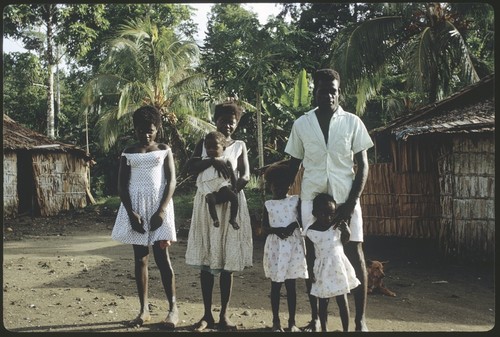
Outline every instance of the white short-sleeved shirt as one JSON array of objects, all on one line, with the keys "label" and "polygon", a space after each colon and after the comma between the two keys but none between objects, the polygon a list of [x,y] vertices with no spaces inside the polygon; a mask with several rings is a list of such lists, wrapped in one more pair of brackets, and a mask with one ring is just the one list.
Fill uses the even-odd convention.
[{"label": "white short-sleeved shirt", "polygon": [[285,152],[296,158],[301,159],[304,170],[300,196],[302,200],[313,200],[318,193],[327,193],[328,190],[332,191],[335,201],[340,204],[346,201],[350,192],[355,174],[354,169],[354,154],[373,146],[373,142],[364,124],[358,116],[345,111],[340,106],[330,120],[328,143],[325,143],[324,137],[317,118],[315,114],[316,108],[307,112],[294,122]]}]

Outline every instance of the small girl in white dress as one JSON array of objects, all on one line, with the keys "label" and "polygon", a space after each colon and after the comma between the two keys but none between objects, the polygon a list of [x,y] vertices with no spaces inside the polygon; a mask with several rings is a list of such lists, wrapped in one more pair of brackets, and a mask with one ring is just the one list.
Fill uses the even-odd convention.
[{"label": "small girl in white dress", "polygon": [[239,206],[238,201],[238,195],[236,191],[236,177],[231,163],[227,157],[223,156],[226,146],[226,138],[220,131],[214,131],[209,133],[205,136],[204,143],[206,151],[206,156],[201,159],[222,160],[225,164],[230,177],[224,177],[212,166],[203,171],[198,174],[196,184],[199,191],[205,194],[205,199],[208,205],[209,213],[212,218],[214,227],[219,227],[220,223],[215,206],[226,202],[230,202],[230,213],[229,222],[234,229],[240,229],[236,219]]},{"label": "small girl in white dress", "polygon": [[316,296],[319,300],[318,314],[322,332],[327,332],[327,313],[329,298],[335,297],[339,308],[339,313],[344,331],[348,331],[349,317],[349,311],[347,299],[347,294],[352,289],[358,286],[360,282],[356,277],[354,269],[344,252],[341,236],[348,241],[349,231],[346,222],[337,228],[332,227],[332,222],[335,212],[336,206],[333,196],[323,193],[317,195],[313,201],[313,208],[312,213],[316,217],[316,221],[308,227],[305,233],[306,237],[306,249],[309,256],[314,257],[314,263],[312,267],[309,263],[309,276],[312,282],[310,292],[310,296]]},{"label": "small girl in white dress", "polygon": [[263,261],[265,276],[271,279],[271,304],[273,316],[272,332],[283,332],[279,316],[280,293],[283,282],[286,288],[289,313],[288,327],[290,332],[297,332],[301,330],[295,325],[296,302],[296,278],[306,279],[308,275],[305,254],[304,238],[301,234],[299,210],[299,197],[295,195],[286,195],[291,183],[288,165],[284,164],[276,164],[268,167],[264,176],[267,183],[269,183],[273,198],[265,202],[262,225],[264,232],[267,236],[264,248]]}]

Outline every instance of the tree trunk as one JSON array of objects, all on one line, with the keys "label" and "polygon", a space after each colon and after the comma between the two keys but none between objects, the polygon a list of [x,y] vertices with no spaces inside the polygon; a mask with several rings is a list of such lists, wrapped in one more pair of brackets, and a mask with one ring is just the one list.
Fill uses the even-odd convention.
[{"label": "tree trunk", "polygon": [[54,70],[53,72],[55,61],[54,63],[53,44],[53,24],[54,26],[53,17],[53,11],[56,10],[56,5],[50,4],[46,6],[46,15],[47,35],[47,62],[48,66],[47,95],[47,136],[50,138],[55,138],[54,111]]}]

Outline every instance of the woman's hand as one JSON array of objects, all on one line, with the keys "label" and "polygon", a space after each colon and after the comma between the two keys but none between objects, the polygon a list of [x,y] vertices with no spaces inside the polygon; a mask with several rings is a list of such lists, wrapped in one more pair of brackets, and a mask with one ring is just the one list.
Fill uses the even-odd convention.
[{"label": "woman's hand", "polygon": [[150,222],[150,230],[153,231],[159,228],[162,224],[164,220],[164,211],[160,210],[157,210],[152,216]]},{"label": "woman's hand", "polygon": [[146,233],[145,232],[145,230],[143,227],[143,222],[141,216],[137,213],[133,211],[129,214],[128,213],[131,224],[131,226],[133,230],[142,234]]},{"label": "woman's hand", "polygon": [[247,185],[248,181],[248,180],[242,178],[238,178],[236,182],[236,192],[238,193]]},{"label": "woman's hand", "polygon": [[214,168],[219,174],[219,176],[221,176],[225,178],[226,179],[230,178],[231,174],[231,168],[229,167],[228,166],[225,161],[213,158],[212,161],[212,165]]}]

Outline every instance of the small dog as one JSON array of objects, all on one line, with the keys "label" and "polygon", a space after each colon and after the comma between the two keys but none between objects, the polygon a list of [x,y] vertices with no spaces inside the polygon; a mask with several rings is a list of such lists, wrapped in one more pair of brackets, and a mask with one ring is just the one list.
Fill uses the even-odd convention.
[{"label": "small dog", "polygon": [[384,265],[390,261],[384,261],[382,262],[374,260],[367,260],[368,285],[368,294],[372,294],[376,291],[378,291],[385,295],[395,297],[396,295],[395,293],[385,287],[383,283],[383,279],[385,276],[384,269]]}]

